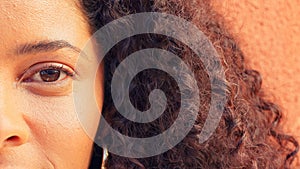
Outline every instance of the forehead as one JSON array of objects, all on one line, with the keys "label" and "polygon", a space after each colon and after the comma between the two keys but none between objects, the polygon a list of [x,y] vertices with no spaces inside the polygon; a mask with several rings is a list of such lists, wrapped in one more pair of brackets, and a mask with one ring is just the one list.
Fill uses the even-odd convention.
[{"label": "forehead", "polygon": [[81,42],[83,38],[89,35],[89,31],[88,24],[85,22],[83,14],[80,9],[80,7],[75,0],[5,0],[1,0],[0,7],[0,50],[3,51],[15,45],[30,42],[42,40],[53,40],[51,39],[65,40],[82,46]]}]

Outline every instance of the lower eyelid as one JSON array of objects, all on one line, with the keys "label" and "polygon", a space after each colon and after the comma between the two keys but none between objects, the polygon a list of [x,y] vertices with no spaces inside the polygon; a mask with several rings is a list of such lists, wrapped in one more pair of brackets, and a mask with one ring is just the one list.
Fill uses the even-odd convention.
[{"label": "lower eyelid", "polygon": [[36,95],[45,96],[64,96],[68,95],[72,93],[72,84],[70,80],[64,80],[66,81],[61,81],[61,83],[41,83],[43,84],[34,82],[32,83],[26,83],[22,84],[23,88],[27,90]]}]

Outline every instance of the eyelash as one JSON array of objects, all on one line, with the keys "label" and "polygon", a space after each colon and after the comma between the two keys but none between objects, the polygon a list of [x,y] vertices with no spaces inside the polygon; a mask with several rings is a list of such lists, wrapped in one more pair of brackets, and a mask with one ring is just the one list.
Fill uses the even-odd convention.
[{"label": "eyelash", "polygon": [[[68,70],[72,68],[65,68],[66,66],[60,63],[40,63],[32,66],[28,69],[22,74],[22,79],[21,77],[20,82],[32,82],[30,78],[36,74],[43,70],[51,69],[55,69],[56,70],[61,71],[67,75],[65,76],[72,77],[70,78],[74,79],[76,74],[75,71],[70,70]],[[38,69],[32,69],[35,67],[39,65],[39,64],[43,64],[42,66],[37,68]],[[48,82],[48,83],[52,83],[51,82]],[[52,82],[53,83],[55,83],[56,82]]]}]

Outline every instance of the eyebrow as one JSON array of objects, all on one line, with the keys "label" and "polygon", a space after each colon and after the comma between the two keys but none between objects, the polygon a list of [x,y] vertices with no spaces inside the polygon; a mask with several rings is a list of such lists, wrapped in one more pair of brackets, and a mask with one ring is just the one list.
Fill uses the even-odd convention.
[{"label": "eyebrow", "polygon": [[19,46],[17,48],[15,52],[15,53],[19,55],[30,54],[34,54],[42,52],[50,52],[59,50],[64,48],[68,48],[76,52],[76,53],[80,53],[82,52],[80,48],[77,47],[72,45],[68,42],[64,40],[60,40],[50,41],[44,40],[46,41],[41,41],[33,43],[26,43]]}]

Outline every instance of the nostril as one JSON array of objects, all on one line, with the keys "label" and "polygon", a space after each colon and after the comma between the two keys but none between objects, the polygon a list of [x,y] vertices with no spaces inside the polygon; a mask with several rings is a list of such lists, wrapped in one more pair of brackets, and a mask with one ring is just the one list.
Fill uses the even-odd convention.
[{"label": "nostril", "polygon": [[20,138],[16,136],[12,136],[6,139],[8,140],[5,141],[12,142],[16,142],[20,141]]},{"label": "nostril", "polygon": [[[14,115],[8,118],[6,117],[2,118],[3,114],[1,111],[0,113],[0,117],[1,115],[0,122],[0,150],[2,151],[3,148],[9,148],[19,146],[26,143],[28,141],[30,132],[29,128],[28,128],[26,123],[22,120],[25,120],[20,117],[20,122],[15,120],[17,120]],[[7,114],[5,112],[4,115],[6,115]],[[10,114],[8,113],[7,113],[8,116]],[[1,164],[1,159],[0,162]]]},{"label": "nostril", "polygon": [[3,145],[6,146],[10,146],[8,147],[13,146],[18,146],[22,144],[23,144],[23,140],[18,136],[11,136],[9,137],[5,140]]},{"label": "nostril", "polygon": [[19,146],[25,143],[27,139],[25,137],[21,137],[18,135],[11,135],[11,136],[6,138],[6,140],[5,138],[0,146],[0,149],[4,147],[10,147]]}]

